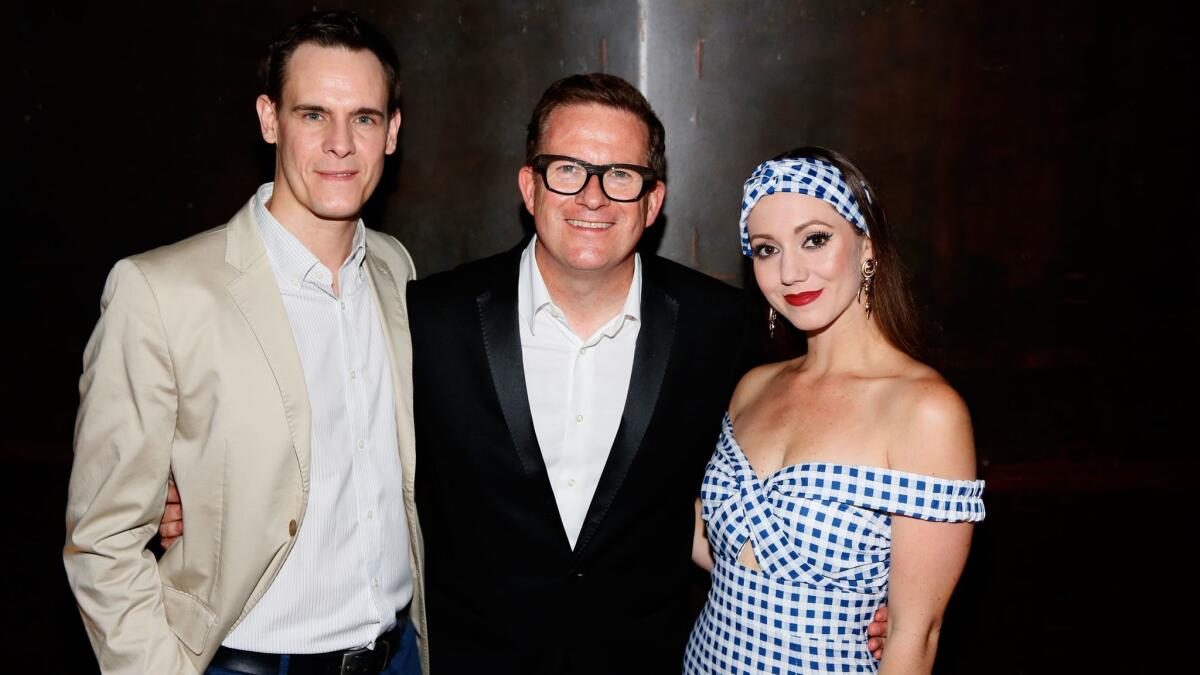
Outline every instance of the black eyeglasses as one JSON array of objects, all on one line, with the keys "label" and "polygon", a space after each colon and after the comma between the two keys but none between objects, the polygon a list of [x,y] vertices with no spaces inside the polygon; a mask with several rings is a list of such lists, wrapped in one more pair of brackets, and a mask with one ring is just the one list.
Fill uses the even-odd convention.
[{"label": "black eyeglasses", "polygon": [[639,200],[657,184],[658,176],[654,170],[643,166],[628,164],[595,165],[569,156],[553,155],[536,155],[530,163],[531,168],[542,175],[546,188],[553,192],[564,195],[575,195],[583,190],[591,176],[598,176],[603,193],[612,201],[631,202]]}]

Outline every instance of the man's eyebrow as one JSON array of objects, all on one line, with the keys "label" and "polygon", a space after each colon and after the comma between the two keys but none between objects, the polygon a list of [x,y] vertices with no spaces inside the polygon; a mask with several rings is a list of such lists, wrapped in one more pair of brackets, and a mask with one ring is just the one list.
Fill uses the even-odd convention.
[{"label": "man's eyebrow", "polygon": [[[329,110],[324,106],[312,104],[298,104],[291,109],[295,112],[315,112],[328,114]],[[384,113],[378,109],[367,107],[361,107],[352,111],[351,116],[369,115],[381,118],[385,117]]]},{"label": "man's eyebrow", "polygon": [[366,107],[360,107],[352,113],[353,116],[364,115],[369,115],[382,118],[385,117],[384,113],[378,109]]}]

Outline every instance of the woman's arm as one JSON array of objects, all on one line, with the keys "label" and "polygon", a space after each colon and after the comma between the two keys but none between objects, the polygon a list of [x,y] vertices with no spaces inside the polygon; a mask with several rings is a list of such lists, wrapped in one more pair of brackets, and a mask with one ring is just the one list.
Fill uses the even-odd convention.
[{"label": "woman's arm", "polygon": [[889,612],[887,643],[879,673],[887,675],[931,672],[937,649],[945,607],[962,571],[968,554],[972,530],[972,523],[936,523],[896,515],[893,519],[892,561],[888,596]]},{"label": "woman's arm", "polygon": [[705,525],[702,515],[702,507],[701,502],[698,497],[695,502],[695,522],[692,552],[692,558],[695,563],[707,572],[711,572],[714,566],[711,550],[705,532]]},{"label": "woman's arm", "polygon": [[[932,522],[896,515],[892,524],[891,566],[888,599],[889,613],[887,645],[879,672],[884,675],[930,673],[935,658],[945,607],[966,563],[973,527],[971,523]],[[958,480],[974,479],[975,473],[974,449],[969,417],[965,405],[954,391],[942,382],[916,385],[912,403],[905,415],[909,421],[895,437],[897,442],[889,452],[889,464],[894,469]]]}]

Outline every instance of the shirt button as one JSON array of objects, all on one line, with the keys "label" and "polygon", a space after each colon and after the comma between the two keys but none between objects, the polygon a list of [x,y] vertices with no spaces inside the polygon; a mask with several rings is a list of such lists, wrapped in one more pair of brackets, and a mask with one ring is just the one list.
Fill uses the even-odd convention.
[{"label": "shirt button", "polygon": [[576,481],[573,479],[569,479],[567,482],[568,486],[573,488],[575,485]]},{"label": "shirt button", "polygon": [[372,581],[372,586],[377,589],[379,586],[379,579],[377,578],[373,578]]},{"label": "shirt button", "polygon": [[358,442],[358,448],[362,450],[365,446],[365,441],[360,439]]},{"label": "shirt button", "polygon": [[356,379],[356,371],[352,369],[350,372],[350,379],[352,380]]},{"label": "shirt button", "polygon": [[587,348],[585,347],[581,348],[580,348],[579,352],[581,355],[585,355],[587,352]]},{"label": "shirt button", "polygon": [[298,529],[298,525],[297,521],[293,519],[289,523],[288,529],[289,535],[294,537],[296,534]]},{"label": "shirt button", "polygon": [[373,519],[373,510],[369,510],[367,514],[368,519]]},{"label": "shirt button", "polygon": [[581,423],[583,420],[583,416],[580,414],[579,413],[576,417],[576,421],[577,423]]},{"label": "shirt button", "polygon": [[340,309],[345,310],[346,306],[344,301],[339,301],[339,303]]}]

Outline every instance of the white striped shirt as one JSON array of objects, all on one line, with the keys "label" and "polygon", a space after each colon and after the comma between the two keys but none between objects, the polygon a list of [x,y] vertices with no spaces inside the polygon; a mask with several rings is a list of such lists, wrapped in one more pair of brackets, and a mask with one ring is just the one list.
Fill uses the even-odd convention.
[{"label": "white striped shirt", "polygon": [[641,263],[637,253],[632,281],[622,310],[587,339],[581,339],[570,327],[562,311],[554,304],[539,269],[535,256],[536,235],[522,254],[518,284],[518,306],[523,365],[534,428],[567,539],[574,548],[619,427],[628,391],[640,325]]},{"label": "white striped shirt", "polygon": [[407,521],[403,508],[394,393],[389,358],[379,314],[365,269],[365,229],[360,219],[356,227],[350,255],[338,272],[340,297],[333,294],[332,273],[267,211],[273,185],[268,183],[259,188],[254,201],[257,224],[278,283],[303,368],[311,412],[310,486],[307,508],[292,551],[271,585],[247,616],[222,642],[227,647],[266,653],[316,653],[367,646],[394,624],[396,612],[407,606],[413,594]]}]

